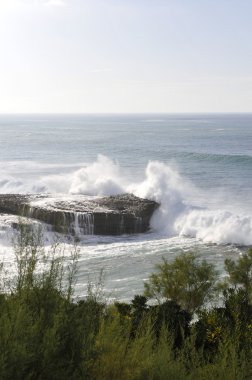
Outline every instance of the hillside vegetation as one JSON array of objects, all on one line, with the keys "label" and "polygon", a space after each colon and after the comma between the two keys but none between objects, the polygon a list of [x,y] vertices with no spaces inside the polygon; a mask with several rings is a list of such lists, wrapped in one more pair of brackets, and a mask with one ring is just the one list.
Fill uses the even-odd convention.
[{"label": "hillside vegetation", "polygon": [[[172,262],[163,261],[145,284],[145,294],[135,296],[131,303],[116,302],[112,304],[104,301],[99,288],[90,285],[86,299],[77,301],[73,299],[74,281],[77,268],[78,248],[72,253],[72,264],[66,267],[62,258],[58,254],[59,247],[56,243],[49,253],[45,253],[40,232],[31,232],[28,227],[21,225],[18,238],[14,244],[16,260],[17,277],[9,283],[5,278],[5,269],[2,265],[1,275],[2,285],[0,297],[0,379],[50,380],[73,379],[117,380],[140,379],[182,379],[194,380],[201,379],[252,379],[252,249],[235,261],[226,260],[225,265],[227,276],[224,283],[218,283],[216,269],[210,264],[202,260],[193,253],[183,253]],[[215,306],[221,304],[213,302],[222,298],[222,306]]]}]

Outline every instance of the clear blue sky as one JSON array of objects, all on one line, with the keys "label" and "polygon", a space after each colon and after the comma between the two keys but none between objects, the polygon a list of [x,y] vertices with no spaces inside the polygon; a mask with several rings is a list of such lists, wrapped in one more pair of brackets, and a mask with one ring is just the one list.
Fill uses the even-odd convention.
[{"label": "clear blue sky", "polygon": [[252,112],[252,0],[246,0],[0,0],[0,46],[1,50],[0,71],[0,113],[25,112],[202,112]]}]

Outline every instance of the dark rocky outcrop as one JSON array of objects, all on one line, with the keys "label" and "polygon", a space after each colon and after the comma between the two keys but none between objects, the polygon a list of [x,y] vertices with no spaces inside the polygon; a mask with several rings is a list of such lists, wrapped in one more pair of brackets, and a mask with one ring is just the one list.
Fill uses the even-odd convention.
[{"label": "dark rocky outcrop", "polygon": [[19,215],[41,221],[52,225],[55,231],[69,233],[75,235],[87,234],[104,235],[115,235],[145,232],[149,229],[150,220],[153,213],[159,205],[155,202],[137,197],[131,194],[105,197],[96,197],[74,196],[70,198],[56,197],[41,194],[37,195],[4,194],[0,196],[0,213]]}]

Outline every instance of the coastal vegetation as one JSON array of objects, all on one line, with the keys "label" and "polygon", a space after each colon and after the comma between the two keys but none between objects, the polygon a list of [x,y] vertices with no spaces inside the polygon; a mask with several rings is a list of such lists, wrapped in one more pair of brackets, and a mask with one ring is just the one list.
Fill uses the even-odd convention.
[{"label": "coastal vegetation", "polygon": [[89,285],[87,295],[84,299],[78,300],[73,298],[78,256],[78,246],[73,250],[71,264],[66,266],[58,244],[53,245],[49,252],[44,248],[41,230],[31,231],[30,226],[20,225],[18,236],[14,243],[14,250],[16,258],[16,277],[10,281],[6,278],[4,264],[1,268],[0,321],[0,379],[60,380],[65,379],[100,379],[104,380],[153,379],[189,380],[206,379],[252,379],[252,248],[245,253],[236,261],[229,259],[225,261],[226,279],[220,282],[214,267],[193,253],[183,253],[172,262],[163,261],[145,284],[145,293],[134,297],[130,303],[116,302],[108,302],[102,294],[100,286]]}]

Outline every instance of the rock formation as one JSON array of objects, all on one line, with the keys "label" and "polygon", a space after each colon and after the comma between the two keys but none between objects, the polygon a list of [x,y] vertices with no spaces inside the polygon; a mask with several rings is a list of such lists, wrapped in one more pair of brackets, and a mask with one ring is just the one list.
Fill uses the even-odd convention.
[{"label": "rock formation", "polygon": [[58,232],[69,233],[73,235],[94,235],[114,235],[140,233],[148,231],[152,214],[157,209],[158,205],[156,202],[139,198],[129,194],[105,197],[87,197],[83,196],[61,197],[55,197],[48,195],[38,194],[34,195],[4,194],[0,196],[0,213],[18,215],[35,219],[53,226],[54,230]]}]

